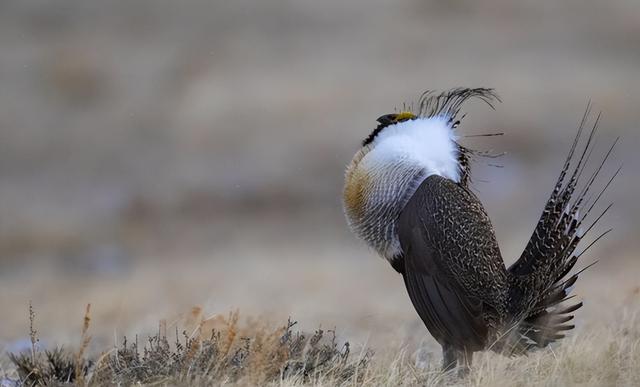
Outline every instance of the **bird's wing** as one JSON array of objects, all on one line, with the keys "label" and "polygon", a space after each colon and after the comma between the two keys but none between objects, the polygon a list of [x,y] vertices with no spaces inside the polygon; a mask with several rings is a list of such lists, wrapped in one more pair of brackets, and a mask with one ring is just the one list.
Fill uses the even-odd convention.
[{"label": "bird's wing", "polygon": [[588,225],[584,234],[580,230],[597,203],[618,173],[619,168],[596,195],[589,195],[591,186],[601,172],[615,145],[615,142],[581,188],[577,188],[593,148],[593,141],[597,128],[599,116],[592,128],[583,149],[579,152],[578,147],[590,110],[588,106],[557,182],[547,202],[531,238],[521,256],[508,270],[513,282],[511,311],[522,323],[519,329],[524,336],[540,347],[563,337],[562,332],[571,329],[573,325],[563,324],[573,318],[571,314],[583,304],[577,303],[568,307],[557,307],[558,304],[570,298],[569,293],[579,274],[577,273],[565,280],[564,277],[569,273],[583,253],[610,230],[605,231],[579,254],[575,254],[575,250],[583,237],[587,234],[609,209],[610,205]]},{"label": "bird's wing", "polygon": [[490,221],[478,199],[467,189],[441,176],[432,175],[422,183],[401,214],[398,224],[398,232],[404,257],[404,280],[413,305],[431,333],[440,343],[475,350],[484,348],[492,325],[491,318],[499,319],[500,310],[504,310],[504,297],[506,293],[506,272]]}]

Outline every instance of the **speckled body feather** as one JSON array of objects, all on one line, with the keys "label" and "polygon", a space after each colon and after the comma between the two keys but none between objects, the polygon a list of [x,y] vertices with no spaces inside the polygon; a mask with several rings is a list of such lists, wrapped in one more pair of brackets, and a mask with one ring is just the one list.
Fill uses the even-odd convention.
[{"label": "speckled body feather", "polygon": [[441,345],[476,351],[486,348],[489,342],[494,341],[507,318],[507,307],[506,298],[509,285],[507,271],[501,256],[490,220],[476,196],[468,189],[440,176],[434,175],[426,179],[406,206],[399,219],[399,229],[405,269],[403,275],[410,297],[427,328]]}]

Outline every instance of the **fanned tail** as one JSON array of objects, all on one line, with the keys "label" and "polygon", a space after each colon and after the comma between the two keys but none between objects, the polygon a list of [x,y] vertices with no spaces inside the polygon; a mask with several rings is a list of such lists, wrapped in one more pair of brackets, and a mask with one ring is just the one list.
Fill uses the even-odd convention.
[{"label": "fanned tail", "polygon": [[581,240],[589,233],[611,206],[607,206],[594,221],[590,221],[584,233],[582,227],[596,205],[619,172],[620,167],[594,197],[590,195],[590,190],[610,156],[618,140],[617,138],[595,170],[584,183],[583,188],[577,189],[584,171],[593,150],[593,142],[598,126],[600,115],[598,115],[581,152],[577,152],[581,136],[590,112],[590,103],[582,119],[577,133],[559,177],[530,240],[520,258],[508,270],[511,278],[511,285],[509,297],[509,310],[513,324],[506,341],[508,348],[501,344],[502,351],[517,352],[546,346],[550,343],[563,338],[565,332],[574,328],[570,321],[574,318],[573,313],[582,306],[582,301],[568,305],[564,303],[574,297],[570,293],[581,271],[566,278],[580,257],[599,240],[611,230],[602,233],[580,253],[576,255],[576,249]]}]

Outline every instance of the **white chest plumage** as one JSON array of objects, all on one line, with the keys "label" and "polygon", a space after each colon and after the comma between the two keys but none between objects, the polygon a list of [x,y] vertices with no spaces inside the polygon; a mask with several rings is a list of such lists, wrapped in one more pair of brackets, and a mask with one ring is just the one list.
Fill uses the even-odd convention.
[{"label": "white chest plumage", "polygon": [[343,199],[345,212],[349,225],[356,234],[385,258],[390,260],[401,253],[397,232],[396,223],[400,213],[419,185],[429,176],[435,174],[445,177],[457,182],[460,178],[460,169],[458,161],[458,148],[455,134],[447,120],[441,117],[419,118],[391,125],[383,129],[370,144],[363,147],[354,157],[346,172]]}]

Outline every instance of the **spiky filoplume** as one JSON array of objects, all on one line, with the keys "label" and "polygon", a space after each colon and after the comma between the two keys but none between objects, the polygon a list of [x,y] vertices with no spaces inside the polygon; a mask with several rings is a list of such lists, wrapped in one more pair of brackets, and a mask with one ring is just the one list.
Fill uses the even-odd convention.
[{"label": "spiky filoplume", "polygon": [[[619,169],[592,200],[586,198],[613,149],[613,145],[580,189],[581,177],[591,154],[599,117],[593,126],[582,150],[578,150],[589,113],[588,107],[560,175],[532,236],[520,258],[509,269],[505,267],[490,220],[479,200],[469,188],[471,159],[475,152],[459,144],[454,130],[460,122],[459,117],[463,103],[471,98],[478,98],[491,106],[498,98],[492,89],[481,88],[473,89],[458,88],[439,94],[427,91],[421,98],[418,111],[386,115],[378,119],[379,125],[367,138],[347,170],[344,197],[345,210],[349,223],[358,236],[380,252],[403,277],[410,297],[419,315],[435,339],[443,346],[444,368],[449,370],[461,360],[469,366],[473,351],[490,349],[511,355],[544,346],[565,336],[563,332],[574,328],[569,322],[582,303],[563,306],[579,273],[567,277],[579,258],[593,243],[579,254],[574,253],[580,241],[604,215],[610,206],[581,232],[582,227],[598,201],[617,174]],[[594,240],[599,240],[608,230]]]}]

